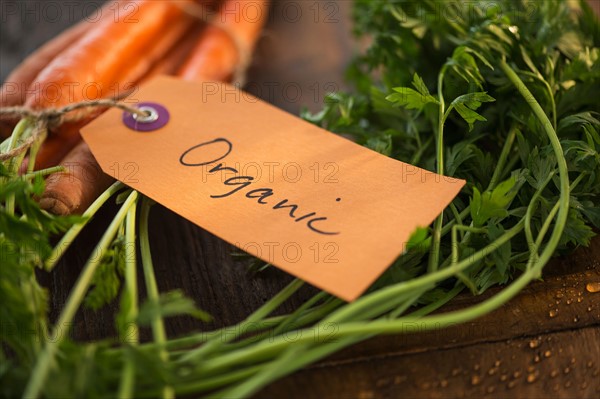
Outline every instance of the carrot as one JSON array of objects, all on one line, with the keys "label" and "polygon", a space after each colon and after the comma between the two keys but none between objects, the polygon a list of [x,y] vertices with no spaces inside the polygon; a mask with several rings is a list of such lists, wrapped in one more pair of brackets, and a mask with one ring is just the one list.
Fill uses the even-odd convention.
[{"label": "carrot", "polygon": [[[50,137],[45,141],[36,158],[36,168],[42,169],[59,163],[66,167],[66,172],[50,175],[46,182],[46,189],[40,201],[40,206],[49,212],[58,215],[63,215],[83,213],[87,208],[115,179],[103,173],[85,142],[81,142],[78,126],[68,126],[73,131]],[[191,49],[204,26],[194,26],[190,28],[186,21],[164,36],[152,50],[153,54],[142,62],[130,75],[134,77],[147,69],[142,81],[162,73],[173,73]],[[170,46],[174,40],[179,40],[179,34],[186,30],[184,38],[174,46]],[[172,47],[163,59],[157,60],[168,47]]]},{"label": "carrot", "polygon": [[144,77],[142,81],[148,80],[155,76],[163,74],[170,75],[174,75],[179,68],[188,57],[196,44],[201,34],[207,27],[203,24],[198,24],[193,26],[185,33],[181,41],[180,41],[167,53],[165,57],[156,63]]},{"label": "carrot", "polygon": [[143,60],[169,28],[191,19],[179,6],[167,1],[141,0],[133,3],[135,12],[121,12],[116,20],[104,20],[46,66],[38,75],[30,85],[25,105],[34,109],[38,108],[59,107],[70,103],[101,98],[119,90],[125,79],[136,81],[145,73],[137,66],[135,60]]},{"label": "carrot", "polygon": [[192,54],[178,71],[178,76],[188,80],[206,80],[229,81],[242,61],[242,57],[251,53],[268,14],[268,1],[264,0],[251,2],[252,9],[240,16],[230,13],[234,9],[245,10],[243,1],[237,0],[226,0],[221,7],[218,14],[214,25],[209,25],[200,37],[196,46],[193,50]]},{"label": "carrot", "polygon": [[[124,74],[120,84],[126,84],[139,83],[140,77],[147,75],[149,70],[161,59],[165,56],[168,52],[182,37],[189,29],[195,20],[186,17],[178,23],[171,26],[164,30],[154,44],[148,51],[145,56],[134,59],[129,68]],[[35,168],[40,169],[46,168],[57,164],[81,139],[79,129],[93,119],[99,113],[92,113],[85,120],[74,124],[69,123],[64,125],[43,143],[37,156]],[[127,54],[122,54],[123,57],[127,57]],[[128,89],[124,85],[123,90]],[[119,94],[117,91],[111,94]]]},{"label": "carrot", "polygon": [[[217,69],[222,67],[228,79],[232,75],[240,58],[239,50],[250,52],[264,22],[264,16],[258,21],[249,21],[241,18],[236,22],[235,15],[227,16],[225,7],[233,5],[234,0],[227,0],[221,8],[220,16],[226,25],[224,29],[210,26],[201,34],[191,56],[177,74],[185,79],[207,79],[217,76]],[[86,179],[84,175],[99,168],[88,146],[82,142],[73,149],[61,164],[69,163],[82,166],[69,172],[52,175],[47,181],[46,191],[40,201],[40,205],[51,213],[63,215],[82,212],[112,183],[113,179],[104,174],[102,178],[94,179]],[[266,14],[266,1],[255,2],[263,5],[262,9]],[[237,35],[237,43],[229,37],[230,33]],[[222,45],[227,53],[219,51]],[[239,46],[246,46],[246,49],[239,49]],[[165,64],[167,69],[173,65]],[[225,54],[233,54],[232,58]],[[202,43],[208,41],[207,45]],[[248,24],[253,26],[243,26]]]},{"label": "carrot", "polygon": [[61,164],[65,166],[67,171],[50,175],[46,182],[46,189],[39,203],[41,208],[57,215],[63,215],[83,213],[92,202],[113,182],[113,178],[103,173],[84,142],[80,142],[64,159]]},{"label": "carrot", "polygon": [[147,78],[149,71],[168,56],[170,51],[181,42],[185,44],[185,35],[189,34],[190,29],[195,25],[196,20],[188,15],[184,14],[183,18],[175,24],[166,27],[161,31],[159,36],[145,53],[143,57],[140,57],[127,74],[122,82],[140,82]]},{"label": "carrot", "polygon": [[[18,106],[24,104],[27,89],[42,69],[54,59],[58,55],[74,43],[96,24],[107,18],[111,18],[111,13],[107,9],[108,5],[100,9],[101,15],[99,21],[93,21],[83,20],[69,28],[53,39],[47,42],[32,53],[9,74],[4,83],[0,88],[0,107]],[[0,120],[0,136],[3,137],[10,135],[17,120]]]}]

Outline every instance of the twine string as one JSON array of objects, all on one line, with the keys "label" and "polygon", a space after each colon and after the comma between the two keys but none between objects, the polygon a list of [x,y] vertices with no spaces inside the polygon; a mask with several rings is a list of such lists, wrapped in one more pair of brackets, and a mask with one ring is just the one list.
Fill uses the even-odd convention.
[{"label": "twine string", "polygon": [[[0,108],[0,119],[7,118],[28,118],[35,121],[35,129],[30,137],[14,148],[4,153],[0,153],[0,163],[8,160],[28,150],[36,141],[45,130],[61,124],[65,122],[75,122],[83,119],[89,116],[93,113],[95,108],[111,107],[120,109],[127,112],[141,116],[148,116],[147,112],[113,99],[97,99],[99,100],[86,101],[70,104],[60,108],[50,108],[38,110],[34,110],[28,107],[18,106]],[[80,113],[75,115],[69,113],[83,109],[90,109],[89,112]]]}]

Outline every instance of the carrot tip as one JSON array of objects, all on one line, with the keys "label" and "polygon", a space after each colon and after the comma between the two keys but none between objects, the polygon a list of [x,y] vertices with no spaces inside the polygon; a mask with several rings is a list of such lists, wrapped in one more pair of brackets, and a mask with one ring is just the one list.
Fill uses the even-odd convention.
[{"label": "carrot tip", "polygon": [[65,216],[71,214],[72,207],[70,207],[64,202],[58,199],[45,196],[39,200],[39,204],[41,208],[52,214],[59,216]]}]

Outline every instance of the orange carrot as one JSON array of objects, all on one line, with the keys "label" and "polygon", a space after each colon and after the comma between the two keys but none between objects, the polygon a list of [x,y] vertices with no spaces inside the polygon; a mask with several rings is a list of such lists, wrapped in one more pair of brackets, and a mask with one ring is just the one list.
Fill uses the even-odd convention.
[{"label": "orange carrot", "polygon": [[30,85],[25,104],[32,108],[60,107],[69,103],[106,97],[121,89],[125,79],[138,80],[145,72],[136,67],[136,60],[144,59],[148,53],[170,27],[178,25],[187,20],[193,20],[179,6],[167,1],[140,0],[126,5],[134,4],[133,12],[119,14],[116,20],[104,20],[46,66],[38,75]]},{"label": "orange carrot", "polygon": [[226,0],[221,7],[214,24],[209,26],[202,34],[190,57],[178,71],[178,76],[188,80],[208,80],[229,81],[242,60],[241,57],[251,53],[262,28],[267,18],[268,12],[268,0],[252,1],[252,13],[248,12],[238,16],[230,12],[235,9],[245,10],[243,1],[237,0]]},{"label": "orange carrot", "polygon": [[40,207],[56,215],[63,215],[83,213],[92,202],[113,182],[113,178],[103,173],[84,142],[80,142],[64,159],[61,164],[66,167],[66,171],[50,175],[46,182],[46,189],[40,201]]},{"label": "orange carrot", "polygon": [[[216,64],[220,68],[224,69],[228,77],[232,75],[240,58],[239,46],[246,46],[250,52],[266,18],[262,17],[259,21],[249,21],[241,18],[236,22],[234,16],[223,19],[227,26],[228,33],[223,33],[222,29],[214,27],[207,27],[206,31],[200,35],[199,42],[193,50],[193,55],[186,63],[186,67],[181,69],[179,75],[189,79],[206,79],[217,75],[212,65]],[[40,202],[42,207],[52,213],[61,214],[81,213],[92,203],[94,199],[110,185],[113,179],[104,174],[102,178],[92,180],[81,177],[99,168],[87,145],[82,142],[75,147],[62,163],[69,162],[82,165],[82,168],[76,168],[70,172],[53,175],[48,179],[46,191]],[[233,53],[233,57],[224,57],[219,50],[219,46],[224,46],[226,51]],[[228,3],[230,8],[233,1],[227,0],[221,9],[221,17],[225,16],[224,9]],[[229,34],[237,35],[237,43],[230,38]],[[266,1],[255,2],[266,5]],[[208,44],[202,44],[204,40],[209,40]],[[265,14],[267,7],[262,7]]]},{"label": "orange carrot", "polygon": [[199,80],[230,81],[238,59],[237,51],[227,33],[213,26],[208,26],[201,35],[196,46],[193,50],[193,54],[178,71],[176,74],[186,80]]},{"label": "orange carrot", "polygon": [[[178,23],[171,26],[164,30],[153,45],[144,56],[133,60],[121,79],[121,90],[127,90],[126,84],[137,84],[141,76],[147,75],[149,70],[180,40],[194,22],[191,18],[185,17]],[[43,169],[57,164],[81,139],[79,129],[99,114],[92,111],[89,117],[83,121],[73,124],[69,123],[65,124],[56,132],[43,143],[36,158],[35,169]],[[116,92],[108,94],[124,94]],[[122,54],[123,57],[127,57],[127,54]]]},{"label": "orange carrot", "polygon": [[203,24],[196,24],[186,32],[181,40],[167,53],[165,57],[156,63],[144,77],[142,81],[148,80],[155,76],[161,75],[174,75],[179,68],[188,57],[192,51],[202,33],[207,27]]},{"label": "orange carrot", "polygon": [[[69,28],[53,39],[44,44],[32,53],[9,74],[4,83],[0,88],[0,107],[18,106],[24,104],[27,89],[42,69],[48,65],[56,56],[72,45],[96,24],[105,19],[111,17],[111,13],[107,9],[108,5],[99,10],[101,16],[99,20],[95,21],[83,20]],[[0,120],[0,137],[6,137],[11,134],[13,128],[18,120]]]}]

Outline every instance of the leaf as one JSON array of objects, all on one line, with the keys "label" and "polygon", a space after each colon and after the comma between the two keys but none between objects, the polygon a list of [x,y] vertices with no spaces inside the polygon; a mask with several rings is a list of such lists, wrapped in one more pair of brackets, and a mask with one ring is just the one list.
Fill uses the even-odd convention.
[{"label": "leaf", "polygon": [[487,191],[481,194],[476,187],[473,187],[473,195],[470,206],[471,216],[475,227],[482,227],[490,218],[502,218],[508,215],[507,208],[517,193],[516,187],[517,179],[514,176],[502,182],[492,191]]},{"label": "leaf", "polygon": [[473,84],[482,89],[482,84],[484,80],[476,61],[471,53],[477,53],[474,51],[470,51],[467,46],[460,46],[455,49],[451,58],[447,61],[447,65],[460,77],[468,83]]},{"label": "leaf", "polygon": [[419,297],[416,304],[425,305],[429,304],[443,299],[448,293],[445,289],[438,287],[428,291],[424,294]]},{"label": "leaf", "polygon": [[[597,118],[598,114],[594,112],[583,112],[567,116],[561,119],[558,125],[557,132],[562,135],[587,125],[591,125],[600,128],[600,122]],[[600,144],[600,137],[595,137],[596,142]]]},{"label": "leaf", "polygon": [[203,321],[208,321],[212,320],[212,316],[202,310],[197,308],[193,300],[185,296],[181,290],[175,290],[160,295],[159,301],[153,301],[149,300],[142,305],[138,314],[137,320],[140,325],[149,325],[152,321],[154,316],[158,316],[163,318],[184,315],[188,315]]},{"label": "leaf", "polygon": [[124,236],[118,236],[113,242],[101,261],[92,279],[92,287],[85,298],[84,305],[94,310],[98,310],[103,306],[112,302],[118,295],[121,284],[120,278],[123,274],[125,266],[124,240]]},{"label": "leaf", "polygon": [[582,201],[580,211],[596,228],[600,229],[600,206],[594,206],[594,203],[591,201]]},{"label": "leaf", "polygon": [[457,104],[454,108],[460,115],[469,125],[469,131],[473,130],[474,123],[477,121],[487,121],[487,119],[476,112],[470,109],[466,106],[462,104]]},{"label": "leaf", "polygon": [[519,45],[519,47],[523,60],[532,72],[541,78],[543,77],[543,76],[535,65],[533,61],[525,49],[524,45]]},{"label": "leaf", "polygon": [[485,92],[473,92],[471,93],[465,94],[458,97],[451,103],[451,105],[462,104],[473,110],[475,110],[480,107],[483,102],[493,102],[496,100]]},{"label": "leaf", "polygon": [[421,227],[417,227],[410,236],[408,241],[406,244],[406,251],[410,250],[425,251],[429,248],[431,239],[428,228]]},{"label": "leaf", "polygon": [[506,284],[509,280],[509,276],[507,273],[503,274],[499,272],[497,268],[493,267],[487,267],[482,270],[474,279],[476,282],[478,290],[477,295],[482,293],[492,286]]},{"label": "leaf", "polygon": [[573,59],[583,52],[583,45],[578,34],[572,31],[566,31],[560,38],[557,44],[559,49],[569,58]]},{"label": "leaf", "polygon": [[473,130],[473,126],[476,121],[484,121],[488,120],[475,111],[481,106],[483,102],[492,102],[496,100],[490,96],[485,92],[474,92],[472,93],[464,94],[454,99],[448,108],[454,108],[469,125],[469,131]]},{"label": "leaf", "polygon": [[[397,93],[390,94],[385,99],[399,106],[402,106],[408,109],[416,109],[421,110],[427,104],[431,103],[438,104],[438,100],[429,94],[425,94],[408,87],[397,87],[392,89]],[[425,86],[424,90],[427,90]],[[419,88],[423,89],[423,87]]]},{"label": "leaf", "polygon": [[424,96],[430,96],[430,93],[422,78],[416,73],[414,73],[413,77],[413,81],[412,83],[416,90]]},{"label": "leaf", "polygon": [[[507,242],[493,250],[490,255],[496,269],[501,276],[506,276],[508,270],[510,265],[510,257],[512,253],[511,242],[507,240]],[[502,225],[490,222],[488,221],[487,228],[488,235],[491,241],[493,241],[500,237],[505,231]]]},{"label": "leaf", "polygon": [[489,69],[494,70],[494,68],[492,64],[487,60],[487,58],[482,55],[481,52],[475,50],[469,47],[464,47],[464,51],[471,54],[475,55],[483,64],[489,68]]},{"label": "leaf", "polygon": [[600,155],[596,149],[584,141],[578,140],[562,140],[561,144],[564,150],[564,154],[567,161],[575,166],[580,170],[593,170],[595,166],[600,163]]},{"label": "leaf", "polygon": [[584,246],[588,246],[591,240],[595,235],[595,234],[590,226],[586,224],[580,212],[574,209],[570,209],[566,223],[560,241],[561,246],[570,244],[576,246],[582,245]]},{"label": "leaf", "polygon": [[383,134],[375,137],[371,137],[366,141],[365,146],[383,155],[390,156],[392,151],[392,142],[390,134]]},{"label": "leaf", "polygon": [[528,183],[534,188],[538,190],[541,186],[552,172],[556,170],[556,159],[553,154],[550,155],[540,154],[536,146],[531,152],[527,162],[527,166],[530,172],[530,174],[527,179]]},{"label": "leaf", "polygon": [[458,170],[461,165],[468,160],[474,157],[475,155],[473,151],[473,145],[468,142],[470,141],[461,141],[455,145],[451,148],[447,150],[446,157],[446,173],[450,176],[456,176]]}]

